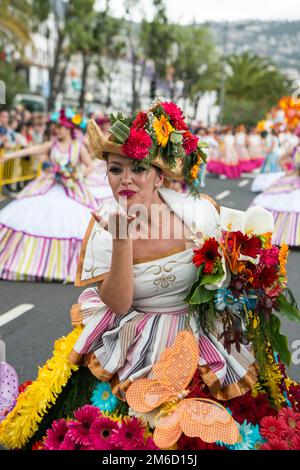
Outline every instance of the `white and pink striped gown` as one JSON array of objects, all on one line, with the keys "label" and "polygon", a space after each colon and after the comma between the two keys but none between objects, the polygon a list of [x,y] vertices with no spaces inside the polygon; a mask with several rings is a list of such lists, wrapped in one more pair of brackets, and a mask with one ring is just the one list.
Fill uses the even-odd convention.
[{"label": "white and pink striped gown", "polygon": [[[216,322],[213,333],[206,334],[198,327],[195,315],[189,318],[187,306],[184,300],[196,277],[196,269],[192,262],[194,248],[188,248],[182,251],[169,253],[153,259],[145,259],[134,262],[133,270],[134,276],[134,291],[132,308],[125,315],[117,315],[101,301],[96,287],[88,287],[79,297],[78,304],[74,305],[71,312],[73,326],[81,324],[84,328],[69,358],[72,363],[79,364],[85,363],[99,380],[111,382],[114,392],[121,396],[131,382],[138,378],[151,376],[151,370],[165,348],[172,345],[177,335],[181,330],[190,329],[196,336],[200,346],[199,367],[202,377],[216,398],[225,400],[244,394],[253,386],[257,379],[254,363],[254,358],[249,348],[242,345],[239,353],[233,344],[230,355],[224,347],[223,340],[218,340],[219,334],[223,332],[222,324]],[[110,266],[111,246],[111,235],[92,222],[85,238],[86,247],[84,263],[79,265],[76,278],[77,286],[91,284],[90,280],[95,282],[103,280]],[[206,235],[214,235],[218,215],[212,203],[203,199],[197,203],[197,212],[198,227],[206,227]],[[186,196],[166,189],[159,190],[166,203],[170,196],[180,202],[183,208]],[[116,296],[119,291],[116,285]],[[171,206],[175,213],[175,206]]]},{"label": "white and pink striped gown", "polygon": [[[90,219],[90,210],[98,207],[98,203],[88,189],[83,179],[77,178],[57,179],[54,172],[44,173],[25,187],[16,200],[12,202],[0,211],[0,278],[8,280],[35,281],[74,281],[81,244],[85,231]],[[68,151],[62,151],[57,142],[53,144],[50,155],[50,161],[56,171],[69,165],[76,170],[79,162],[80,150],[80,145],[79,141],[73,141]]]}]

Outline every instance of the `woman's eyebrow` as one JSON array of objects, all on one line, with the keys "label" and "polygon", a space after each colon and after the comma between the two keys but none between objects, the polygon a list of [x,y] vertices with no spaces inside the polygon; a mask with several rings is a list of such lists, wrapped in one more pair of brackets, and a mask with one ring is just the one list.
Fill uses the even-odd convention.
[{"label": "woman's eyebrow", "polygon": [[112,161],[108,163],[111,164],[116,164],[120,166],[122,166],[122,163],[116,161]]}]

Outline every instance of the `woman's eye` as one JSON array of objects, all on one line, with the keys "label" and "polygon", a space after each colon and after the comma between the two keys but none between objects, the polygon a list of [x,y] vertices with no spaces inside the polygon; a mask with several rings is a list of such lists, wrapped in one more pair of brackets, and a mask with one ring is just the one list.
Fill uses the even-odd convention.
[{"label": "woman's eye", "polygon": [[109,170],[109,172],[115,174],[119,174],[122,170],[118,167],[110,167]]},{"label": "woman's eye", "polygon": [[146,170],[147,169],[141,166],[137,167],[136,166],[133,170],[133,172],[138,173],[140,173]]}]

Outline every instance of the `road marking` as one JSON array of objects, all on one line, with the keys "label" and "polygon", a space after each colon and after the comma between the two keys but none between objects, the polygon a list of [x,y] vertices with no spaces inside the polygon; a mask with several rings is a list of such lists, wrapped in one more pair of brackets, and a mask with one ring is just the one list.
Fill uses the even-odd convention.
[{"label": "road marking", "polygon": [[215,196],[216,201],[217,200],[220,200],[225,198],[230,195],[231,191],[230,190],[226,190],[222,192]]},{"label": "road marking", "polygon": [[249,182],[249,180],[247,179],[240,181],[238,184],[239,187],[243,187],[247,185]]},{"label": "road marking", "polygon": [[12,309],[0,316],[0,327],[17,318],[28,311],[34,308],[34,304],[21,304],[16,307]]}]

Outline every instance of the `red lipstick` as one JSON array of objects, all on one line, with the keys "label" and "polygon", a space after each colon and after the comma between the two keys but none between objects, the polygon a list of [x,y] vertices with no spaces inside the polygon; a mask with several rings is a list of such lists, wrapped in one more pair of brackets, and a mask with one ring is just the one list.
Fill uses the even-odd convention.
[{"label": "red lipstick", "polygon": [[125,197],[129,198],[135,195],[136,193],[135,191],[129,190],[123,190],[119,192],[119,196]]}]

